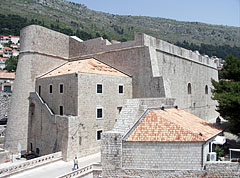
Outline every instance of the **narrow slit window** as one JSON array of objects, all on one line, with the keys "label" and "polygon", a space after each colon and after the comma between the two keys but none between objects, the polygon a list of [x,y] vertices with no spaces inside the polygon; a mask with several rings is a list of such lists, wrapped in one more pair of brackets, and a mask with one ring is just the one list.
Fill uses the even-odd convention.
[{"label": "narrow slit window", "polygon": [[192,94],[191,83],[188,83],[187,89],[188,93],[188,94]]},{"label": "narrow slit window", "polygon": [[62,115],[63,115],[63,106],[59,106],[59,114]]},{"label": "narrow slit window", "polygon": [[52,94],[52,85],[49,85],[49,93]]},{"label": "narrow slit window", "polygon": [[97,84],[97,93],[102,93],[102,84]]},{"label": "narrow slit window", "polygon": [[97,140],[101,140],[102,132],[102,130],[98,130],[100,131],[97,131]]},{"label": "narrow slit window", "polygon": [[64,89],[64,88],[63,84],[60,84],[59,87],[59,93],[63,93]]},{"label": "narrow slit window", "polygon": [[102,108],[97,108],[97,118],[102,118],[103,116],[103,112]]},{"label": "narrow slit window", "polygon": [[119,93],[122,94],[123,92],[123,85],[119,85]]},{"label": "narrow slit window", "polygon": [[206,85],[205,88],[205,94],[208,94],[208,85]]}]

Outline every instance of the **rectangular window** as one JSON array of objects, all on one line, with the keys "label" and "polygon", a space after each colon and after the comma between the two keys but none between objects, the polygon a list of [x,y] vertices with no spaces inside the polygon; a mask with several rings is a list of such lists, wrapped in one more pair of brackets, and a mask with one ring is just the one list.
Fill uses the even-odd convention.
[{"label": "rectangular window", "polygon": [[97,93],[102,93],[102,84],[97,84]]},{"label": "rectangular window", "polygon": [[49,85],[49,92],[51,95],[52,91],[52,85]]},{"label": "rectangular window", "polygon": [[64,84],[60,84],[59,87],[59,93],[63,93],[64,90],[63,85]]},{"label": "rectangular window", "polygon": [[39,85],[39,90],[38,93],[40,97],[41,95],[41,85]]},{"label": "rectangular window", "polygon": [[103,112],[102,108],[97,108],[97,118],[102,118],[103,116]]},{"label": "rectangular window", "polygon": [[101,140],[102,130],[98,130],[100,131],[97,131],[97,140]]},{"label": "rectangular window", "polygon": [[59,114],[62,115],[63,115],[63,106],[59,106]]},{"label": "rectangular window", "polygon": [[119,93],[123,93],[123,85],[119,85]]},{"label": "rectangular window", "polygon": [[79,145],[81,145],[81,141],[82,141],[81,137],[79,137]]}]

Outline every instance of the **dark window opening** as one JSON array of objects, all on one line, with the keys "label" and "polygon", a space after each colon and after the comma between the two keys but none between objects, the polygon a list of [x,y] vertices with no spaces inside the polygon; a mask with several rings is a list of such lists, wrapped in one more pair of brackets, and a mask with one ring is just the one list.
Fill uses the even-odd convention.
[{"label": "dark window opening", "polygon": [[102,93],[102,84],[97,84],[97,93]]},{"label": "dark window opening", "polygon": [[59,111],[60,115],[63,115],[63,106],[59,106]]},{"label": "dark window opening", "polygon": [[122,109],[122,107],[117,107],[117,108],[119,112],[120,113]]},{"label": "dark window opening", "polygon": [[63,84],[60,84],[59,92],[62,93],[63,93],[64,88],[63,90]]},{"label": "dark window opening", "polygon": [[38,91],[40,97],[41,95],[41,85],[39,85],[39,90]]},{"label": "dark window opening", "polygon": [[97,118],[102,118],[103,114],[102,112],[102,108],[98,108],[97,111]]},{"label": "dark window opening", "polygon": [[79,145],[81,145],[82,139],[81,141],[81,137],[79,137]]},{"label": "dark window opening", "polygon": [[119,93],[123,93],[123,86],[121,85],[119,85]]},{"label": "dark window opening", "polygon": [[208,94],[208,86],[206,84],[205,89],[205,94]]},{"label": "dark window opening", "polygon": [[192,94],[191,85],[192,84],[188,83],[188,87],[187,88],[188,94]]},{"label": "dark window opening", "polygon": [[101,140],[102,130],[98,130],[100,131],[97,131],[97,140]]},{"label": "dark window opening", "polygon": [[40,149],[38,148],[36,148],[36,154],[39,155],[40,155]]},{"label": "dark window opening", "polygon": [[49,93],[52,93],[52,85],[49,85]]}]

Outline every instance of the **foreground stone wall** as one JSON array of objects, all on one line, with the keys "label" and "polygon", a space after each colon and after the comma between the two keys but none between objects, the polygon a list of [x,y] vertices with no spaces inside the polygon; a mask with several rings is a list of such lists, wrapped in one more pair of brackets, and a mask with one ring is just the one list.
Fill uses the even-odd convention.
[{"label": "foreground stone wall", "polygon": [[8,113],[10,109],[11,94],[8,93],[4,93],[0,92],[0,119],[8,115]]},{"label": "foreground stone wall", "polygon": [[201,170],[202,165],[201,161],[202,151],[202,142],[190,143],[168,143],[162,142],[164,143],[156,142],[123,142],[122,147],[122,165],[123,169],[148,169],[171,170]]}]

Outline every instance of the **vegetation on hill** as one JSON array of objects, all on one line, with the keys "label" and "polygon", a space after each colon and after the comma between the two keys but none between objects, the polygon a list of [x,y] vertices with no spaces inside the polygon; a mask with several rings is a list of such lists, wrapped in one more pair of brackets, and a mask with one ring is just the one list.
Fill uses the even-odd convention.
[{"label": "vegetation on hill", "polygon": [[212,25],[196,22],[183,22],[167,19],[153,17],[135,16],[124,15],[126,16],[117,15],[94,11],[89,9],[84,5],[71,2],[64,0],[13,0],[9,1],[1,1],[0,6],[1,10],[0,14],[0,35],[19,35],[20,29],[31,24],[38,24],[62,33],[69,35],[74,35],[84,40],[101,36],[110,40],[112,39],[122,41],[133,40],[134,32],[142,32],[178,45],[188,49],[200,51],[201,54],[207,54],[210,56],[216,56],[224,58],[229,52],[235,56],[239,56],[240,42],[240,29],[236,27],[232,27],[219,25]]},{"label": "vegetation on hill", "polygon": [[213,89],[213,99],[218,101],[218,108],[217,110],[224,119],[228,120],[230,124],[230,128],[233,133],[240,134],[240,114],[239,110],[240,106],[240,58],[238,57],[234,57],[231,55],[227,56],[227,57],[223,67],[223,69],[219,74],[221,79],[219,82],[213,81],[212,82],[215,89]]},{"label": "vegetation on hill", "polygon": [[98,34],[102,35],[107,34],[108,38],[122,41],[133,39],[134,32],[143,32],[161,39],[166,40],[172,43],[187,41],[194,44],[200,45],[201,43],[215,45],[221,45],[240,46],[239,28],[219,25],[212,25],[196,22],[182,22],[173,20],[154,17],[134,16],[125,15],[125,16],[94,11],[89,9],[84,5],[71,2],[64,0],[12,0],[10,1],[1,1],[0,6],[1,10],[1,14],[6,14],[4,15],[13,14],[18,15],[35,23],[41,23],[40,25],[48,26],[57,29],[67,29],[66,33],[75,33],[79,30],[87,33],[94,37]]}]

